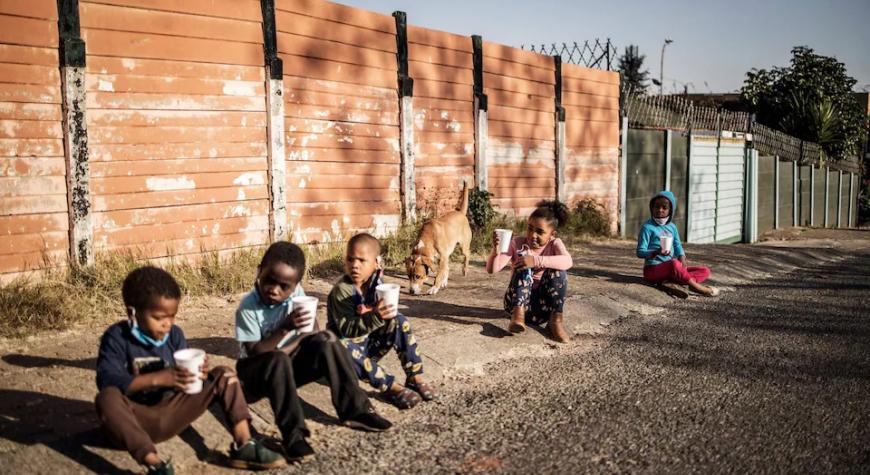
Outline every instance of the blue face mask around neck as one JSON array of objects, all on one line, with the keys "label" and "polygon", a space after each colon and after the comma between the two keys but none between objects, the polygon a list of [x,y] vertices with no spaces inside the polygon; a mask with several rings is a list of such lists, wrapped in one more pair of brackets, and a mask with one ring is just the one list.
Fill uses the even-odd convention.
[{"label": "blue face mask around neck", "polygon": [[131,332],[135,339],[146,346],[152,346],[158,348],[166,344],[169,338],[169,332],[160,340],[155,339],[142,332],[135,318],[135,313],[132,319],[131,317]]}]

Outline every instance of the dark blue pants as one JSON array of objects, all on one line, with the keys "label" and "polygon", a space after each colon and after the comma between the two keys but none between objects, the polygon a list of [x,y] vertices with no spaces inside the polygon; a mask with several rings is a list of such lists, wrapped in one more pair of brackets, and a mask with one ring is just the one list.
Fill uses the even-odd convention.
[{"label": "dark blue pants", "polygon": [[521,306],[526,309],[525,317],[527,323],[540,324],[547,322],[552,314],[563,311],[567,290],[567,272],[553,269],[545,269],[537,286],[533,286],[534,282],[529,272],[514,272],[504,298],[504,308],[510,314],[514,308]]},{"label": "dark blue pants", "polygon": [[386,372],[378,364],[378,360],[388,353],[391,349],[395,349],[407,377],[423,373],[422,360],[418,352],[416,340],[412,333],[408,319],[403,314],[398,314],[393,320],[366,336],[355,338],[344,338],[340,340],[348,350],[355,369],[360,379],[367,381],[376,390],[383,392],[390,388],[396,377]]}]

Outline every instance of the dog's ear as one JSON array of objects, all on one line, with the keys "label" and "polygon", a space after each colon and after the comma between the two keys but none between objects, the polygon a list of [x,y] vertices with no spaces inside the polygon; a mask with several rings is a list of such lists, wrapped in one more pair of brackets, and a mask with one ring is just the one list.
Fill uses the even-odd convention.
[{"label": "dog's ear", "polygon": [[427,256],[420,256],[419,258],[421,261],[426,270],[426,274],[428,275],[431,269],[434,268],[434,264],[432,260]]}]

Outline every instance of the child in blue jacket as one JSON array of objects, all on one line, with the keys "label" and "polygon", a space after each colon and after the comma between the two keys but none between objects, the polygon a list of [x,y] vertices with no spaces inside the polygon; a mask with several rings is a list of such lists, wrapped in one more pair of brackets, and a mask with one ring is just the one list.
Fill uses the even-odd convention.
[{"label": "child in blue jacket", "polygon": [[[639,232],[636,251],[637,257],[645,259],[644,280],[657,284],[668,282],[686,285],[700,294],[708,296],[719,296],[719,289],[701,284],[710,276],[710,269],[702,266],[688,266],[686,256],[680,241],[678,229],[672,221],[676,206],[676,197],[669,191],[662,191],[653,195],[649,205],[652,217],[643,224]],[[661,238],[665,236],[672,238],[672,249],[663,249]]]}]

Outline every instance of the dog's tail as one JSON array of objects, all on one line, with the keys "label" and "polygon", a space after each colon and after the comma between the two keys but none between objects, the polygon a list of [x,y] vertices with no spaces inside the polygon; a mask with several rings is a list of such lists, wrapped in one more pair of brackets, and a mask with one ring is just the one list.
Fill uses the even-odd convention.
[{"label": "dog's tail", "polygon": [[463,180],[463,186],[462,197],[460,205],[456,210],[460,212],[464,215],[467,214],[468,206],[468,201],[469,193],[467,180]]}]

